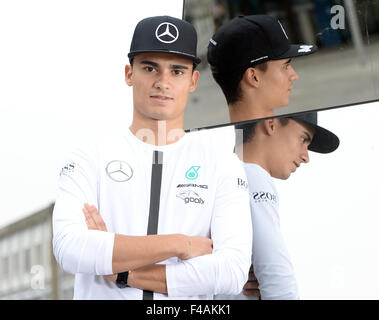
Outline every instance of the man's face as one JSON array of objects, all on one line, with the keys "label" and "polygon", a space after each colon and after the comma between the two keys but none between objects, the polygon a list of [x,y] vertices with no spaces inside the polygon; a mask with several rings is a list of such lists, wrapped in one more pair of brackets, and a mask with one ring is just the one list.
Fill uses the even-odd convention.
[{"label": "man's face", "polygon": [[133,86],[133,93],[134,111],[144,118],[159,120],[169,120],[184,118],[184,112],[187,102],[189,93],[195,91],[199,76],[198,70],[193,72],[193,64],[191,60],[183,57],[171,54],[143,53],[134,57],[133,66],[125,66],[126,81],[129,86]]},{"label": "man's face", "polygon": [[274,109],[285,106],[289,105],[289,97],[291,93],[293,82],[298,79],[298,75],[291,65],[291,59],[283,59],[279,60],[272,60],[267,62],[268,67],[266,71],[260,71],[261,89],[265,98],[265,102],[269,109]]},{"label": "man's face", "polygon": [[308,147],[312,140],[314,134],[312,128],[305,124],[292,119],[291,118],[285,126],[280,123],[279,119],[275,119],[277,129],[276,134],[272,137],[274,141],[273,145],[271,145],[272,151],[271,163],[270,167],[272,176],[279,179],[287,179],[299,167],[301,163],[309,163]]}]

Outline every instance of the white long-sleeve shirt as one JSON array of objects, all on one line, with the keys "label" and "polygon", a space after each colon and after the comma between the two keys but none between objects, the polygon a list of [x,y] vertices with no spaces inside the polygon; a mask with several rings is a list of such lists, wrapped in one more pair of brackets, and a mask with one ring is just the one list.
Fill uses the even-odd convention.
[{"label": "white long-sleeve shirt", "polygon": [[[74,299],[142,299],[142,290],[131,288],[120,289],[114,284],[104,279],[103,275],[112,274],[112,257],[115,234],[134,235],[146,235],[148,222],[149,212],[153,151],[157,150],[163,152],[163,165],[159,211],[158,234],[169,234],[178,233],[208,237],[213,239],[213,253],[188,260],[182,261],[175,257],[161,262],[166,265],[166,276],[168,295],[154,293],[154,299],[211,299],[215,293],[238,294],[247,280],[251,257],[252,239],[252,232],[248,193],[246,189],[246,177],[242,165],[235,155],[227,153],[220,153],[210,146],[204,133],[198,132],[187,134],[177,142],[169,145],[157,146],[147,144],[138,139],[128,130],[125,137],[103,139],[91,147],[79,148],[66,157],[60,176],[58,193],[53,214],[53,246],[56,259],[63,269],[76,275],[75,282]],[[85,202],[96,206],[105,222],[108,232],[87,229],[82,209]]]},{"label": "white long-sleeve shirt", "polygon": [[254,267],[254,272],[259,284],[259,287],[262,299],[277,299],[286,300],[299,299],[298,289],[293,266],[280,229],[279,204],[278,194],[273,180],[269,173],[257,164],[247,163],[243,163],[249,184],[250,199],[253,228],[253,246],[252,263]]}]

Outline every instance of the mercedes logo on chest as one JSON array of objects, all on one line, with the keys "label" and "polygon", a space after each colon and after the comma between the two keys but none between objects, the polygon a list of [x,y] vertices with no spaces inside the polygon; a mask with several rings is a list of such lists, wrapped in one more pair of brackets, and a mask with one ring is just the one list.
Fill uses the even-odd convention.
[{"label": "mercedes logo on chest", "polygon": [[164,22],[159,25],[156,30],[155,34],[157,39],[162,42],[165,43],[171,43],[175,42],[178,38],[179,36],[179,32],[177,28],[174,24],[168,22]]},{"label": "mercedes logo on chest", "polygon": [[129,164],[124,161],[118,160],[114,160],[110,162],[109,162],[106,167],[106,172],[109,178],[110,178],[114,181],[119,182],[123,182],[127,181],[131,179],[133,175],[133,170]]}]

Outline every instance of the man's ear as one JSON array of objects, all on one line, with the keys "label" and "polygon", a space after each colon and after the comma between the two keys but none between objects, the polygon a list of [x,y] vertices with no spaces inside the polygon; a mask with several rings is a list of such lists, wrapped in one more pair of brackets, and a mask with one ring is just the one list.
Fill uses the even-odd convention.
[{"label": "man's ear", "polygon": [[196,91],[195,90],[197,86],[200,74],[198,70],[194,70],[192,74],[192,79],[191,81],[190,92]]},{"label": "man's ear", "polygon": [[257,69],[252,67],[245,70],[245,71],[242,79],[251,86],[258,88],[260,84],[260,77],[259,73]]},{"label": "man's ear", "polygon": [[270,136],[274,135],[277,130],[277,123],[274,117],[271,119],[264,120],[263,119],[262,124],[265,134]]},{"label": "man's ear", "polygon": [[133,85],[132,80],[132,74],[133,69],[131,65],[126,65],[125,68],[125,81],[128,86],[132,86]]}]

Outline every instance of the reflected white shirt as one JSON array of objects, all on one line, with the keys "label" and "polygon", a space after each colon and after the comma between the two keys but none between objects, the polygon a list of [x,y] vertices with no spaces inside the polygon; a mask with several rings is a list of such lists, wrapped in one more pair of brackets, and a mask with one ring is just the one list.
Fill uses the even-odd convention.
[{"label": "reflected white shirt", "polygon": [[258,281],[262,299],[299,299],[297,283],[294,272],[293,266],[280,229],[280,220],[278,211],[279,207],[279,201],[278,194],[273,179],[270,174],[257,164],[248,163],[244,163],[244,166],[249,186],[251,212],[253,227],[253,248],[252,261],[254,268],[254,272]]}]

